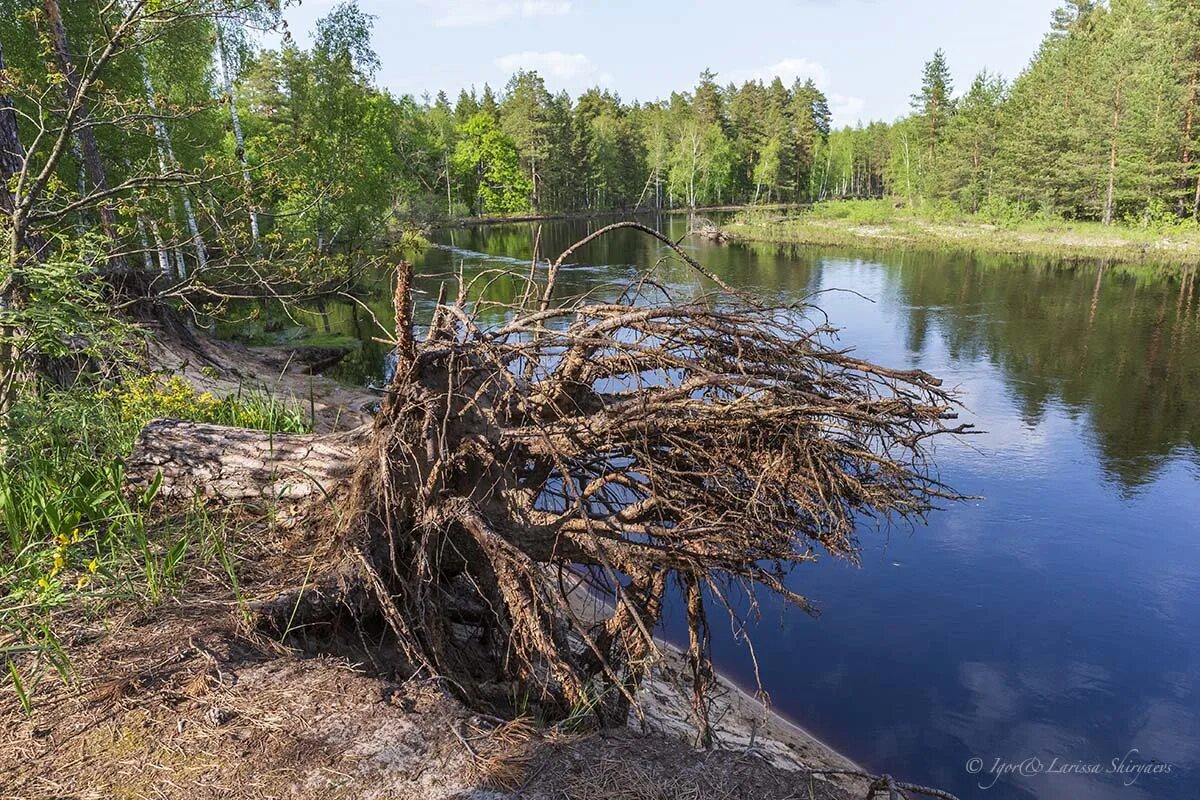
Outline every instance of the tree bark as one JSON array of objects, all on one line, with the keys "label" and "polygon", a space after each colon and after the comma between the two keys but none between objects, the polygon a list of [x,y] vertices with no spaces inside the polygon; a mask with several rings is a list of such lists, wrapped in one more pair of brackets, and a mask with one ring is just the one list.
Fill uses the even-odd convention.
[{"label": "tree bark", "polygon": [[[167,127],[158,110],[155,92],[144,54],[138,50],[137,55],[142,75],[145,97],[149,111],[153,119],[160,170],[164,174],[178,166]],[[207,265],[207,252],[204,240],[200,232],[191,199],[186,188],[181,186],[180,191],[181,202],[197,260],[197,269],[204,270]],[[184,277],[182,263],[180,278]]]},{"label": "tree bark", "polygon": [[1121,118],[1121,86],[1118,82],[1113,110],[1110,152],[1106,198],[1103,213],[1103,224],[1107,226],[1113,224],[1114,208],[1115,182],[1116,178],[1118,149],[1118,140]]},{"label": "tree bark", "polygon": [[[21,290],[18,268],[26,249],[40,250],[40,243],[32,243],[22,223],[22,213],[10,188],[13,180],[24,169],[25,153],[20,137],[17,117],[11,97],[0,93],[0,212],[9,217],[10,226],[8,248],[9,274],[0,281],[0,317],[4,317],[17,301]],[[7,415],[17,378],[18,365],[13,340],[17,331],[10,325],[0,325],[0,420]],[[0,75],[5,71],[2,43],[0,43]]]},{"label": "tree bark", "polygon": [[151,421],[139,435],[127,464],[127,483],[132,488],[145,490],[161,474],[160,496],[170,501],[186,501],[198,496],[228,504],[264,505],[279,502],[294,504],[320,500],[338,495],[348,484],[369,431],[369,426],[338,434],[277,434],[231,427],[163,419]]},{"label": "tree bark", "polygon": [[[11,218],[9,253],[11,261],[15,266],[21,252],[29,244],[26,240],[27,233],[18,216],[17,202],[10,189],[13,179],[23,171],[25,160],[25,151],[19,135],[18,121],[12,98],[5,94],[0,94],[0,212]],[[2,41],[0,43],[0,75],[5,69]]]},{"label": "tree bark", "polygon": [[1194,218],[1200,222],[1200,175],[1197,175],[1196,188],[1194,200]]},{"label": "tree bark", "polygon": [[257,213],[252,202],[252,185],[245,148],[244,136],[237,107],[224,33],[224,29],[219,18],[216,18],[216,44],[218,57],[221,63],[221,71],[224,91],[228,98],[231,116],[231,123],[235,141],[236,153],[240,163],[244,187],[247,194],[247,199],[252,243],[257,249],[259,238],[259,227]]},{"label": "tree bark", "polygon": [[[80,96],[79,80],[70,51],[66,34],[57,0],[44,0],[56,55],[65,78],[66,99],[68,104]],[[109,188],[107,176],[93,129],[86,124],[80,124],[75,132],[89,180],[94,190],[103,192]],[[118,235],[115,209],[111,203],[106,202],[99,204],[98,211],[103,232],[115,245],[118,241]]]}]

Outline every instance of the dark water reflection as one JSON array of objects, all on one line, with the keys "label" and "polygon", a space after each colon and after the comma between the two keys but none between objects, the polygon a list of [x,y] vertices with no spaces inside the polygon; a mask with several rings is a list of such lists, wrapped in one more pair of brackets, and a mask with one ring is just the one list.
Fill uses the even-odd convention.
[{"label": "dark water reflection", "polygon": [[[755,635],[762,676],[777,707],[868,767],[949,788],[964,797],[1165,798],[1195,796],[1200,767],[1200,457],[1200,285],[1194,271],[1095,264],[1055,265],[1018,259],[890,252],[864,256],[764,246],[715,246],[691,241],[699,258],[728,282],[789,300],[823,290],[819,303],[861,356],[894,366],[918,366],[960,386],[971,416],[988,434],[939,448],[941,476],[961,490],[987,498],[948,508],[913,530],[864,531],[862,568],[829,561],[794,572],[790,584],[823,608],[819,620],[783,610],[766,598]],[[417,268],[426,275],[462,265],[467,274],[487,266],[527,271],[533,243],[532,225],[445,231]],[[574,292],[624,277],[664,256],[663,249],[644,237],[622,232],[580,251],[562,289]],[[1134,776],[1046,774],[1050,762],[1100,763],[1105,769],[1133,749],[1132,760],[1169,762],[1171,774]],[[542,225],[543,252],[555,255],[600,222],[560,222]],[[716,642],[720,666],[748,683],[753,673],[746,652],[727,634]],[[995,759],[1016,763],[1036,756],[1044,764],[1042,774],[1004,777],[984,792]],[[682,265],[665,265],[668,280],[702,291]],[[355,325],[347,309],[334,310],[333,326],[349,333]],[[661,221],[676,236],[686,231],[686,219]],[[983,759],[983,775],[967,774],[970,758]],[[383,352],[368,350],[367,369],[376,369]],[[377,313],[391,317],[383,291]],[[427,279],[425,303],[437,290]]]}]

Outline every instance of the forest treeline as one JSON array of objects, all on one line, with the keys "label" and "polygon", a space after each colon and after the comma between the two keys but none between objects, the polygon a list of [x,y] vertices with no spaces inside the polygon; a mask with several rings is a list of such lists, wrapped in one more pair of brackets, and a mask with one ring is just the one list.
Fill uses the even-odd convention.
[{"label": "forest treeline", "polygon": [[[695,87],[656,102],[626,102],[608,90],[592,89],[575,98],[550,91],[537,72],[519,71],[502,87],[423,97],[394,96],[377,84],[379,60],[371,46],[372,18],[348,2],[337,6],[317,24],[311,47],[301,48],[285,36],[277,47],[263,47],[257,32],[278,29],[279,7],[266,0],[192,16],[152,42],[117,57],[102,82],[107,113],[146,114],[144,131],[128,124],[89,124],[56,165],[55,180],[87,193],[154,170],[207,176],[129,209],[114,201],[77,214],[75,224],[135,243],[147,261],[181,273],[206,261],[206,235],[245,234],[254,246],[284,240],[321,251],[369,242],[397,219],[802,202],[834,198],[889,197],[915,208],[942,206],[1009,217],[1035,214],[1106,221],[1200,217],[1200,5],[1193,0],[1071,0],[1054,14],[1047,35],[1026,70],[1010,82],[985,70],[966,87],[954,87],[945,55],[939,50],[913,80],[912,112],[900,120],[833,129],[827,95],[811,81],[755,81],[726,85],[706,70]],[[82,62],[122,6],[5,0],[0,25],[6,81],[23,86],[14,96],[23,140],[36,136],[37,101],[67,76],[46,66],[47,46]]]},{"label": "forest treeline", "polygon": [[[319,37],[311,53],[288,47],[261,53],[247,63],[237,92],[251,125],[249,150],[257,160],[270,151],[269,142],[338,142],[319,152],[327,170],[341,173],[354,153],[345,192],[392,198],[392,211],[455,216],[818,201],[831,198],[891,196],[913,207],[940,204],[1009,218],[1034,214],[1106,221],[1200,217],[1200,5],[1192,0],[1072,0],[1053,14],[1048,34],[1026,70],[1011,82],[984,70],[962,91],[956,91],[944,53],[937,51],[913,81],[912,113],[900,120],[833,129],[827,96],[813,81],[757,81],[723,85],[712,71],[703,72],[696,86],[660,101],[627,103],[610,91],[592,88],[573,100],[566,92],[551,93],[537,72],[518,71],[501,91],[464,89],[457,97],[393,98],[371,84],[377,61],[370,55],[368,21],[360,16],[346,87],[331,95],[321,76],[329,40]],[[359,129],[313,136],[309,125],[336,126],[338,117],[365,122]],[[343,29],[356,12],[342,7],[322,24]]]}]

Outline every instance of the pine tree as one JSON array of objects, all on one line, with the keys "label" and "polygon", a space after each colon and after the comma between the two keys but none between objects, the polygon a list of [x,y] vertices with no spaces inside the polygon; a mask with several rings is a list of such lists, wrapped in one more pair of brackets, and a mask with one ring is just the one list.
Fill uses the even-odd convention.
[{"label": "pine tree", "polygon": [[977,212],[992,190],[996,154],[998,145],[1002,106],[1005,99],[1005,85],[1003,79],[984,71],[976,76],[968,92],[958,101],[955,114],[951,121],[944,160],[949,194],[961,207],[971,212]]},{"label": "pine tree", "polygon": [[952,90],[952,80],[944,52],[940,47],[931,60],[924,64],[920,91],[912,96],[911,103],[918,121],[918,134],[922,143],[918,172],[921,189],[927,196],[938,197],[943,191],[938,161],[938,149],[947,134],[949,121],[953,113]]}]

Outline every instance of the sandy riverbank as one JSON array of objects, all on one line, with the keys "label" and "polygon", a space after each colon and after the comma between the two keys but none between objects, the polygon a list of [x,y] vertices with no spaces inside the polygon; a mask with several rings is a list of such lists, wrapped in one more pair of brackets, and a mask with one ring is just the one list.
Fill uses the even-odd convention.
[{"label": "sandy riverbank", "polygon": [[[813,771],[858,770],[857,766],[722,677],[714,699],[717,751],[697,750],[683,655],[670,646],[639,693],[640,711],[624,730],[592,732],[499,721],[465,708],[440,681],[401,679],[389,658],[350,630],[286,648],[245,627],[244,605],[278,592],[278,576],[305,573],[299,534],[267,525],[246,540],[228,543],[238,553],[239,589],[232,593],[222,575],[196,575],[178,595],[154,607],[115,605],[103,618],[72,620],[63,643],[75,670],[70,683],[51,679],[39,687],[33,714],[26,715],[12,696],[0,697],[0,773],[7,775],[0,797],[156,797],[183,798],[355,797],[595,800],[630,797],[848,798],[865,796],[866,784],[857,778],[820,776]],[[307,355],[205,341],[195,352],[154,346],[151,354],[163,367],[216,394],[261,387],[311,406],[320,430],[346,429],[367,422],[375,395],[306,373]]]}]

